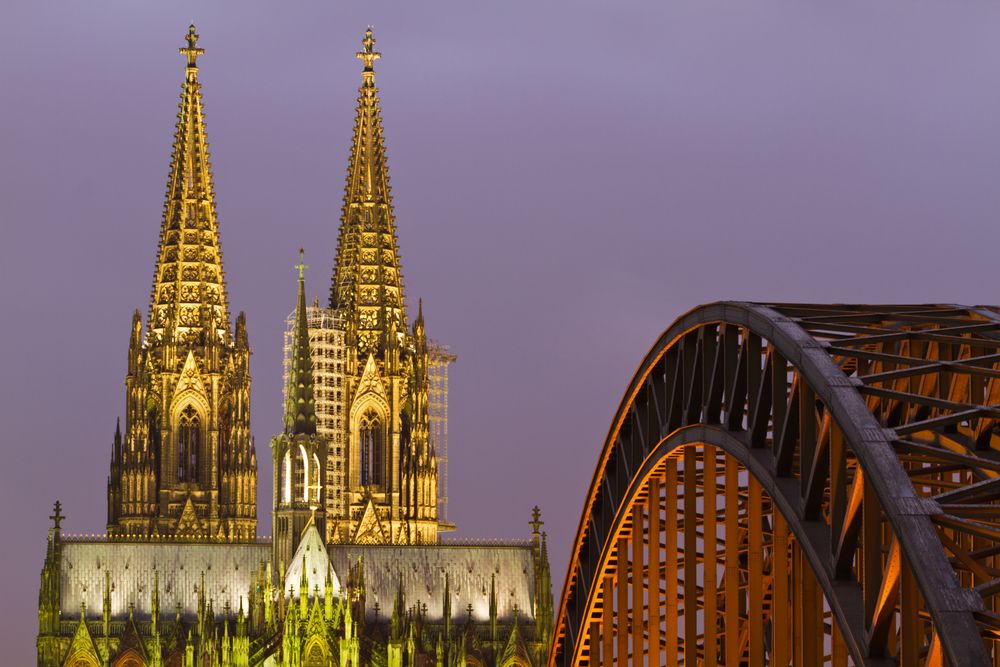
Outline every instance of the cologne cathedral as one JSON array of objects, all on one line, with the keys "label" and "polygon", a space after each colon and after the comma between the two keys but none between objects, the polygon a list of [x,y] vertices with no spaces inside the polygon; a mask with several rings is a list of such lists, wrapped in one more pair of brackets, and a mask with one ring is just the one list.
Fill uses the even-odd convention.
[{"label": "cologne cathedral", "polygon": [[379,57],[370,28],[357,55],[363,65],[329,303],[307,302],[304,263],[299,261],[296,306],[288,321],[285,345],[284,424],[270,442],[273,471],[272,539],[257,537],[257,453],[250,429],[250,349],[245,315],[230,319],[200,83],[198,35],[192,25],[181,53],[186,61],[148,316],[134,313],[129,334],[124,421],[115,429],[107,489],[107,535],[64,536],[59,502],[52,517],[39,594],[37,652],[39,667],[300,667],[425,666],[534,667],[545,662],[553,628],[553,600],[545,537],[536,507],[527,541],[472,544],[442,541],[439,534],[455,528],[446,520],[447,366],[455,357],[427,336],[421,303],[411,324],[407,318],[374,64]]}]

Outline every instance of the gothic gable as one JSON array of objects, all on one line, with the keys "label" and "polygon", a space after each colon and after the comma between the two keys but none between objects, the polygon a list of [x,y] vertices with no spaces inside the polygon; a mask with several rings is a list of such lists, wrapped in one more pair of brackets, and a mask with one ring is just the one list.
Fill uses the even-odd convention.
[{"label": "gothic gable", "polygon": [[140,637],[131,611],[119,645],[117,657],[112,661],[112,667],[144,667],[149,664],[148,658],[144,644]]},{"label": "gothic gable", "polygon": [[352,541],[356,544],[385,544],[389,541],[383,528],[382,523],[378,516],[373,500],[370,496],[358,524],[354,537]]},{"label": "gothic gable", "polygon": [[203,524],[198,517],[190,496],[188,496],[177,524],[177,535],[184,536],[197,536],[201,534],[203,530]]},{"label": "gothic gable", "polygon": [[193,352],[189,350],[183,367],[174,390],[172,404],[174,410],[178,409],[183,402],[194,402],[207,414],[209,406],[209,394],[201,378],[201,373]]},{"label": "gothic gable", "polygon": [[81,617],[69,649],[66,661],[64,663],[65,667],[97,667],[100,663],[100,658],[91,636],[85,620]]},{"label": "gothic gable", "polygon": [[367,360],[360,380],[356,394],[359,397],[366,394],[372,393],[384,401],[387,401],[387,396],[383,380],[377,364],[373,355],[369,355]]}]

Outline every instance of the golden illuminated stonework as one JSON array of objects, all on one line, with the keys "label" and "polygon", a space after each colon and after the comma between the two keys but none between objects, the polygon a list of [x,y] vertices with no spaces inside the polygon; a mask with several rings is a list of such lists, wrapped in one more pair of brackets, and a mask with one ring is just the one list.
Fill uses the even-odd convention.
[{"label": "golden illuminated stonework", "polygon": [[[446,433],[446,423],[441,423],[440,404],[431,404],[431,382],[441,388],[440,377],[454,357],[427,339],[421,307],[411,329],[408,325],[378,92],[375,83],[374,62],[381,57],[369,28],[356,55],[363,63],[329,308],[313,307],[308,314],[313,364],[318,369],[317,414],[320,433],[329,437],[325,517],[327,540],[342,543],[428,544],[436,542],[439,531],[453,528],[439,517],[439,463],[437,444],[431,441],[432,421],[437,416],[437,435]],[[291,354],[294,334],[289,329],[285,354]],[[434,396],[446,403],[446,387]],[[287,370],[295,365],[286,359]]]},{"label": "golden illuminated stonework", "polygon": [[197,46],[198,35],[192,25],[181,53],[187,60],[172,154],[146,334],[138,310],[133,316],[126,381],[127,403],[124,433],[116,430],[108,491],[108,533],[117,536],[207,536],[228,540],[251,540],[256,534],[256,457],[249,430],[250,377],[248,367],[250,353],[243,313],[238,316],[234,335],[230,325],[197,59],[205,51]]},{"label": "golden illuminated stonework", "polygon": [[273,464],[272,538],[256,536],[257,461],[249,426],[249,349],[244,315],[230,326],[198,71],[199,39],[192,25],[181,53],[187,59],[147,324],[136,311],[130,331],[124,429],[116,429],[108,488],[108,535],[63,535],[61,505],[52,514],[39,595],[38,667],[461,667],[534,667],[542,663],[550,642],[553,604],[545,534],[536,507],[527,541],[442,543],[438,533],[451,527],[442,517],[447,438],[447,367],[456,357],[426,337],[422,303],[411,327],[407,325],[373,65],[379,57],[369,28],[358,56],[364,64],[330,307],[307,304],[304,251],[300,251],[295,310],[286,333],[284,420],[270,444]]}]

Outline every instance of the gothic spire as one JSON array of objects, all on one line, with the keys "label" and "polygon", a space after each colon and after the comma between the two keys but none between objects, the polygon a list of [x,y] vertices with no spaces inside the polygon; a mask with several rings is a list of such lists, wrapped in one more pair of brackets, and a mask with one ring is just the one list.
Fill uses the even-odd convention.
[{"label": "gothic spire", "polygon": [[285,430],[288,435],[312,435],[316,433],[316,419],[314,395],[313,369],[310,351],[304,280],[304,272],[307,267],[304,263],[304,249],[300,249],[300,260],[296,267],[298,271],[298,296],[289,368],[285,418]]},{"label": "gothic spire", "polygon": [[153,342],[164,339],[190,343],[204,340],[229,341],[229,323],[209,150],[207,139],[198,64],[198,59],[205,51],[197,45],[199,37],[192,23],[186,35],[186,45],[178,50],[187,59],[172,153],[150,306],[149,339]]},{"label": "gothic spire", "polygon": [[389,181],[379,99],[375,81],[374,62],[382,56],[374,48],[375,41],[370,27],[362,41],[363,49],[355,55],[364,62],[351,149],[331,295],[331,307],[339,309],[345,314],[352,345],[357,344],[360,359],[379,353],[393,324],[400,332],[406,329],[400,264]]}]

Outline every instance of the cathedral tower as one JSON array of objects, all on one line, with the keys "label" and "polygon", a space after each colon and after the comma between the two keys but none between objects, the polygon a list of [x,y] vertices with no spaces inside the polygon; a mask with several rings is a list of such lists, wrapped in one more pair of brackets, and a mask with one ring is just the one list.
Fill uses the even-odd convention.
[{"label": "cathedral tower", "polygon": [[62,507],[56,502],[41,571],[38,604],[37,666],[42,667],[192,667],[308,667],[336,665],[530,667],[543,664],[551,637],[553,604],[545,538],[536,508],[531,542],[438,545],[437,533],[450,528],[441,511],[446,467],[446,368],[456,358],[428,337],[421,301],[411,326],[407,322],[373,66],[378,57],[370,29],[359,57],[365,62],[330,307],[307,303],[304,261],[299,261],[296,305],[286,333],[284,427],[270,442],[274,465],[273,540],[256,539],[256,458],[249,432],[249,350],[244,315],[230,327],[197,65],[201,51],[193,25],[182,53],[187,59],[148,322],[137,312],[132,319],[126,381],[126,413],[115,431],[108,495],[108,536],[64,535]]},{"label": "cathedral tower", "polygon": [[197,44],[198,36],[192,24],[181,52],[187,60],[173,147],[149,313],[145,334],[138,310],[132,318],[126,382],[125,432],[116,429],[108,488],[108,533],[115,537],[198,536],[236,540],[254,539],[256,530],[256,456],[249,429],[250,386],[248,341],[244,313],[237,316],[235,332],[231,331],[197,59],[205,52]]},{"label": "cathedral tower", "polygon": [[291,557],[296,553],[301,535],[309,521],[315,521],[320,535],[324,534],[327,443],[325,438],[317,433],[314,393],[313,364],[311,359],[304,279],[305,263],[300,251],[296,321],[286,388],[285,426],[282,434],[273,438],[271,444],[274,466],[274,563],[291,565]]},{"label": "cathedral tower", "polygon": [[345,332],[345,405],[347,421],[346,442],[345,519],[339,527],[339,538],[353,542],[432,543],[437,541],[437,464],[429,439],[429,414],[426,408],[428,355],[422,315],[412,332],[408,330],[379,99],[375,81],[374,63],[382,56],[374,48],[375,41],[369,27],[357,56],[364,64],[359,93],[329,306],[341,315]]},{"label": "cathedral tower", "polygon": [[[416,544],[437,542],[437,532],[453,528],[443,520],[441,467],[446,461],[447,366],[456,358],[426,336],[422,311],[411,329],[408,325],[378,92],[375,83],[374,62],[380,58],[371,29],[367,30],[358,56],[363,65],[328,309],[315,304],[306,310],[314,363],[318,432],[328,437],[326,512],[327,542]],[[291,371],[295,320],[291,317],[286,334],[286,373]]]}]

